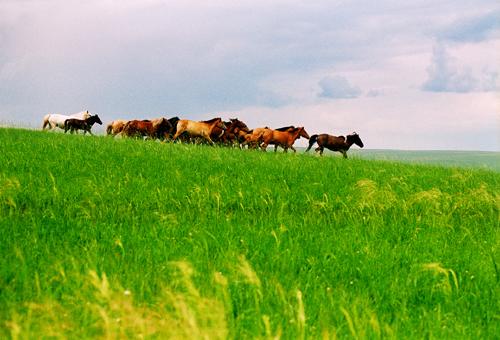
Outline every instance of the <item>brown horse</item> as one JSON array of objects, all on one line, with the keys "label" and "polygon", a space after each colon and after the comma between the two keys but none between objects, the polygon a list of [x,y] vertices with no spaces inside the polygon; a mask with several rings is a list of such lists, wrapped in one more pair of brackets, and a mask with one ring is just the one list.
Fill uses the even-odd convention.
[{"label": "brown horse", "polygon": [[245,143],[246,139],[246,137],[250,132],[247,127],[246,129],[235,128],[233,132],[234,136],[234,140],[240,149],[244,146],[243,143]]},{"label": "brown horse", "polygon": [[247,125],[243,122],[235,118],[228,121],[230,122],[225,122],[226,128],[221,138],[222,143],[230,145],[234,145],[237,142],[239,146],[241,136],[244,135],[250,131]]},{"label": "brown horse", "polygon": [[164,139],[168,138],[170,132],[172,127],[170,123],[167,119],[163,118],[159,118],[152,121],[146,120],[132,120],[127,122],[123,128],[122,133],[124,136],[131,137],[148,137],[152,139],[158,138],[159,139]]},{"label": "brown horse", "polygon": [[278,146],[282,147],[286,153],[290,147],[296,153],[296,149],[292,146],[296,139],[303,137],[309,140],[309,136],[303,127],[287,127],[285,131],[274,130],[270,129],[265,130],[262,135],[262,142],[261,149],[265,151],[268,145],[275,145],[275,153],[277,150]]},{"label": "brown horse", "polygon": [[108,124],[106,129],[107,135],[112,135],[114,136],[120,133],[127,122],[126,120],[116,120],[112,121]]},{"label": "brown horse", "polygon": [[248,145],[249,150],[251,148],[255,148],[260,147],[260,146],[262,142],[262,136],[266,130],[271,130],[268,126],[261,128],[256,128],[252,130],[251,130],[246,134],[243,136],[244,140],[242,144],[240,145],[243,147],[247,145]]},{"label": "brown horse", "polygon": [[64,123],[64,126],[65,134],[69,129],[72,135],[75,131],[78,133],[78,130],[83,130],[85,135],[86,131],[87,132],[92,135],[91,129],[94,124],[97,123],[101,125],[102,125],[102,122],[97,114],[96,115],[92,115],[88,118],[84,119],[80,119],[74,118],[66,119]]},{"label": "brown horse", "polygon": [[177,130],[172,140],[176,140],[182,133],[186,132],[189,136],[194,137],[201,137],[207,140],[212,146],[214,143],[210,137],[215,127],[221,128],[222,134],[226,128],[221,118],[215,118],[208,121],[204,121],[198,122],[190,120],[179,120],[177,124]]},{"label": "brown horse", "polygon": [[330,150],[335,151],[341,152],[344,158],[347,158],[347,152],[352,145],[355,144],[362,148],[365,146],[357,133],[353,132],[352,134],[347,136],[347,138],[343,136],[334,136],[326,134],[312,135],[310,139],[308,148],[306,150],[307,153],[311,148],[316,141],[319,147],[314,150],[317,152],[319,151],[322,156],[325,147]]}]

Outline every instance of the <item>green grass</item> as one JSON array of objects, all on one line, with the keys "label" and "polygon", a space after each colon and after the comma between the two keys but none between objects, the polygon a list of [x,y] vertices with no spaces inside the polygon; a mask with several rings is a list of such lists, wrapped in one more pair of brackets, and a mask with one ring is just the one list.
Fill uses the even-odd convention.
[{"label": "green grass", "polygon": [[45,337],[92,338],[154,337],[159,338],[247,338],[280,336],[284,338],[498,338],[500,334],[499,233],[500,174],[495,171],[406,164],[353,158],[322,157],[152,142],[8,129],[0,129],[0,337],[22,338]]}]

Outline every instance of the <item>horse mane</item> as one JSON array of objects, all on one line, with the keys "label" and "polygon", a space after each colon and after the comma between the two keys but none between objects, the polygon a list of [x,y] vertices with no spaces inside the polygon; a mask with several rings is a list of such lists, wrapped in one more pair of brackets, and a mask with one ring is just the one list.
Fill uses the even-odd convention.
[{"label": "horse mane", "polygon": [[222,118],[212,118],[214,119],[212,119],[204,121],[201,122],[205,123],[210,123],[208,124],[215,122],[216,120],[220,120]]},{"label": "horse mane", "polygon": [[273,130],[280,131],[286,131],[291,128],[296,128],[293,126],[285,126],[287,127],[283,127],[275,129]]},{"label": "horse mane", "polygon": [[230,119],[230,120],[232,124],[237,126],[238,127],[243,128],[247,128],[248,130],[248,126],[243,122],[236,118],[232,119]]}]

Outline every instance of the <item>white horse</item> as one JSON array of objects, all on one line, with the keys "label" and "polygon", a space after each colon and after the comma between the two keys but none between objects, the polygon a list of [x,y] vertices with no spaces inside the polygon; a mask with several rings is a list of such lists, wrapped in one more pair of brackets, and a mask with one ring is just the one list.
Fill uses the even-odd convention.
[{"label": "white horse", "polygon": [[62,129],[66,128],[64,127],[66,119],[75,118],[84,120],[90,118],[91,115],[88,110],[81,112],[70,115],[54,114],[48,114],[44,116],[42,130],[43,128],[44,131],[47,125],[49,130],[58,127]]}]

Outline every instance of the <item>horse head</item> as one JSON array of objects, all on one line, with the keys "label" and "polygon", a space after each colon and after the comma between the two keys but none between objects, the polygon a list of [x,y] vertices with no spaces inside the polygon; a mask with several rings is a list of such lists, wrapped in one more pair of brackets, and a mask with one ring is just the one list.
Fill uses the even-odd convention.
[{"label": "horse head", "polygon": [[93,115],[95,116],[90,116],[90,118],[89,119],[92,124],[97,123],[100,125],[102,125],[102,122],[97,114]]},{"label": "horse head", "polygon": [[249,130],[248,126],[246,124],[239,120],[235,118],[236,119],[230,119],[232,126],[235,129],[239,129],[237,130],[248,132]]},{"label": "horse head", "polygon": [[347,140],[352,142],[357,145],[361,148],[365,147],[364,146],[364,145],[358,134],[355,132],[351,133],[353,134],[347,136]]},{"label": "horse head", "polygon": [[224,132],[227,128],[226,126],[220,117],[216,120],[216,124],[215,126],[223,130]]},{"label": "horse head", "polygon": [[302,137],[307,138],[305,139],[310,139],[310,137],[306,131],[304,127],[297,128],[299,129],[299,138]]}]

